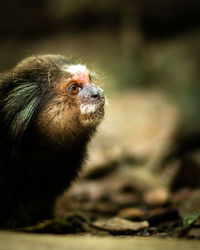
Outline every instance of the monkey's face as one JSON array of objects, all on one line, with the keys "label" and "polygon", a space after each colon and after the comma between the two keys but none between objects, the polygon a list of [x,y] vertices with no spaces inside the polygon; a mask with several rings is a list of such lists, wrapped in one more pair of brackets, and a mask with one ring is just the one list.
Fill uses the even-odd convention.
[{"label": "monkey's face", "polygon": [[[73,99],[74,103],[79,111],[78,113],[80,123],[84,126],[96,126],[100,122],[103,117],[104,113],[104,105],[105,101],[104,92],[101,88],[92,83],[90,75],[88,70],[85,66],[81,65],[72,65],[67,68],[67,72],[69,72],[70,76],[68,79],[67,90],[69,97]],[[64,86],[65,88],[65,83]]]},{"label": "monkey's face", "polygon": [[95,128],[101,121],[104,115],[104,108],[105,100],[104,91],[99,87],[94,84],[91,79],[89,71],[84,65],[69,65],[65,64],[61,69],[63,71],[62,76],[53,86],[53,97],[49,99],[49,101],[44,109],[39,116],[39,126],[44,128],[51,136],[60,138],[65,137],[71,135],[78,135],[86,130],[96,129]]}]

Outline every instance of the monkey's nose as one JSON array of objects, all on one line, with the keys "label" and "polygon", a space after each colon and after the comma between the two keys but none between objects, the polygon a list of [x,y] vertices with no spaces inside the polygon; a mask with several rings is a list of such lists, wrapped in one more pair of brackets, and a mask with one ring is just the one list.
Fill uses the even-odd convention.
[{"label": "monkey's nose", "polygon": [[100,87],[94,86],[92,86],[88,88],[87,89],[84,96],[85,96],[86,99],[91,99],[95,101],[97,100],[104,99],[104,92]]},{"label": "monkey's nose", "polygon": [[105,102],[105,98],[103,89],[93,84],[86,84],[82,89],[79,96],[82,100],[82,102],[87,103],[100,103],[104,104]]},{"label": "monkey's nose", "polygon": [[96,87],[92,89],[91,92],[91,98],[96,99],[104,98],[104,93],[100,88]]}]

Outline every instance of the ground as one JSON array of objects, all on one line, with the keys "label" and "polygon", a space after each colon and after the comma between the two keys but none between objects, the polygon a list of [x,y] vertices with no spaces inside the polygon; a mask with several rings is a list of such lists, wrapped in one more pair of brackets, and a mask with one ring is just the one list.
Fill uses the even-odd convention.
[{"label": "ground", "polygon": [[0,249],[3,250],[36,250],[34,249],[43,250],[55,250],[53,249],[60,250],[68,249],[75,250],[81,249],[83,250],[94,249],[98,250],[101,249],[108,250],[112,249],[119,250],[128,250],[132,249],[137,250],[143,249],[144,250],[158,250],[162,249],[165,250],[173,250],[177,249],[177,247],[183,250],[195,250],[199,249],[199,241],[191,241],[172,239],[163,240],[163,239],[136,238],[118,238],[104,237],[82,236],[62,236],[42,235],[24,234],[14,233],[0,232],[0,238],[1,242]]}]

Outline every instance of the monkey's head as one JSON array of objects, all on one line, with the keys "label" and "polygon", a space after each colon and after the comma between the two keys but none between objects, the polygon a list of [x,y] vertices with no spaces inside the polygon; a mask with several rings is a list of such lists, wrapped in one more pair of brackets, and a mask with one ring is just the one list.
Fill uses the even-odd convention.
[{"label": "monkey's head", "polygon": [[9,74],[7,86],[8,91],[3,102],[3,108],[5,111],[7,120],[9,124],[11,132],[15,135],[22,133],[28,128],[30,124],[35,126],[36,130],[48,138],[53,140],[60,141],[64,140],[70,136],[75,137],[86,132],[89,133],[95,130],[96,126],[100,123],[104,115],[104,104],[105,102],[104,91],[93,83],[90,73],[87,67],[83,65],[70,63],[65,57],[57,55],[42,55],[44,56],[30,57],[24,60],[15,67]]}]

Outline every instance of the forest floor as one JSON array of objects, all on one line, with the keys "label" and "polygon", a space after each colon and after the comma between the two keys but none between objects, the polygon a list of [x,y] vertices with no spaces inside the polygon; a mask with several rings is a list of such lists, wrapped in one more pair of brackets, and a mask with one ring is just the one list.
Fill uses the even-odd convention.
[{"label": "forest floor", "polygon": [[130,249],[139,250],[161,250],[159,249],[168,250],[175,250],[179,248],[183,250],[199,250],[199,241],[196,240],[192,241],[186,240],[168,239],[164,239],[129,237],[124,238],[122,237],[118,238],[108,237],[82,236],[76,236],[44,235],[27,234],[6,232],[0,232],[0,239],[1,241],[0,250],[48,250],[64,250],[68,249],[73,250],[88,250],[92,249],[101,250],[112,250],[110,249],[119,250],[132,250]]}]

